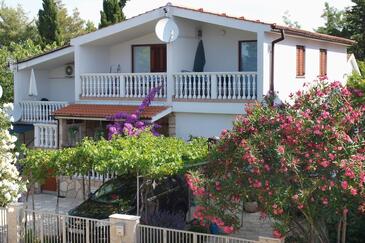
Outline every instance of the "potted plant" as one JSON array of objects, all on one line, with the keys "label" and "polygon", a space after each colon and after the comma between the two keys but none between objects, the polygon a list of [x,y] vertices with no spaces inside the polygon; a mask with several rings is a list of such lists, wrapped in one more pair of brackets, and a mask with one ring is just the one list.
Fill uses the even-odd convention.
[{"label": "potted plant", "polygon": [[255,213],[259,211],[259,209],[257,201],[255,200],[255,196],[248,192],[246,198],[246,199],[243,206],[245,211],[248,213]]}]

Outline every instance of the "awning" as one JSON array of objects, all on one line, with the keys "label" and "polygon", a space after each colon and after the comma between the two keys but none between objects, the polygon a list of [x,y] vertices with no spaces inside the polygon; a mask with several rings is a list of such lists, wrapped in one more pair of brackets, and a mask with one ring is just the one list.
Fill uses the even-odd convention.
[{"label": "awning", "polygon": [[[72,104],[55,111],[53,114],[56,118],[63,119],[72,119],[95,120],[107,120],[106,118],[115,114],[119,112],[123,112],[131,114],[137,110],[139,106],[117,105],[107,105],[85,104]],[[172,108],[164,106],[148,106],[141,115],[141,119],[148,120],[152,122],[156,121],[169,114],[172,112]]]}]

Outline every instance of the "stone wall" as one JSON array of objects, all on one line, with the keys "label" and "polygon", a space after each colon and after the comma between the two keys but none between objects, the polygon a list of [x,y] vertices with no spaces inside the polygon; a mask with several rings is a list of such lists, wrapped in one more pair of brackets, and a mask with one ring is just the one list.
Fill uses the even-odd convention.
[{"label": "stone wall", "polygon": [[[61,178],[60,176],[60,195],[69,198],[83,200],[87,198],[90,193],[89,190],[89,182],[87,177],[86,176],[84,181],[85,187],[83,187],[83,179],[74,177],[71,178],[66,176],[62,176]],[[97,180],[91,179],[90,181],[91,188],[90,186],[91,192],[95,192],[103,183],[103,181],[101,180]],[[84,195],[84,189],[85,191],[85,198]]]}]

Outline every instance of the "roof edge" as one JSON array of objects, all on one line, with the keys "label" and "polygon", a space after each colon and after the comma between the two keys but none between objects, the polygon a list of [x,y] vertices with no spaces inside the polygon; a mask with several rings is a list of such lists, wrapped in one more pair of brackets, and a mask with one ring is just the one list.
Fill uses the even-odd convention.
[{"label": "roof edge", "polygon": [[306,38],[332,42],[333,43],[338,43],[350,46],[356,43],[356,41],[349,39],[341,37],[314,32],[295,28],[280,25],[274,24],[271,25],[272,31],[279,30],[283,30],[287,33],[286,34],[303,37]]}]

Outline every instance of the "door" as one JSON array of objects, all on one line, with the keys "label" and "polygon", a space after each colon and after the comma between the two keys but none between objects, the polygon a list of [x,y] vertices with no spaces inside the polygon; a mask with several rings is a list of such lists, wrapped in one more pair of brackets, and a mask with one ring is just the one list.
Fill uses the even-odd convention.
[{"label": "door", "polygon": [[161,72],[166,72],[167,66],[167,59],[166,44],[155,44],[153,45],[140,45],[132,46],[132,71],[135,73]]},{"label": "door", "polygon": [[52,175],[52,171],[50,169],[48,172],[49,175],[44,183],[41,187],[42,191],[46,191],[55,192],[57,191],[57,182],[56,178],[51,176]]},{"label": "door", "polygon": [[166,72],[166,45],[154,45],[152,46],[151,47],[151,72]]}]

